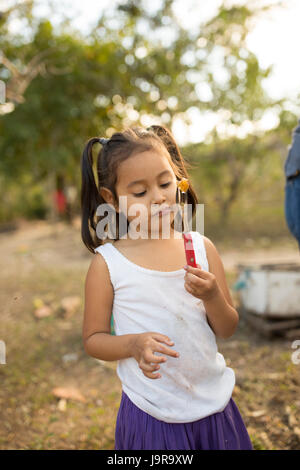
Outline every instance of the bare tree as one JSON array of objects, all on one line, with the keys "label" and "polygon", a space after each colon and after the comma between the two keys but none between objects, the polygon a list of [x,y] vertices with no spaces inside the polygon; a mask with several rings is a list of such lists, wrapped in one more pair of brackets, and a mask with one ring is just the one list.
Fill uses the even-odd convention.
[{"label": "bare tree", "polygon": [[[57,68],[49,63],[49,55],[53,53],[57,48],[53,47],[41,51],[32,57],[28,63],[24,65],[24,59],[20,58],[21,65],[17,65],[6,56],[4,52],[0,50],[0,62],[10,73],[10,77],[5,83],[5,103],[0,106],[0,112],[3,113],[11,112],[18,104],[24,103],[25,100],[24,95],[26,90],[34,78],[39,74],[45,76],[49,73],[54,74],[59,74],[69,72],[70,68]],[[24,15],[25,7],[27,10],[32,8],[33,4],[33,0],[25,0],[15,4],[4,11],[0,11],[0,22],[6,22],[11,14],[16,11]]]}]

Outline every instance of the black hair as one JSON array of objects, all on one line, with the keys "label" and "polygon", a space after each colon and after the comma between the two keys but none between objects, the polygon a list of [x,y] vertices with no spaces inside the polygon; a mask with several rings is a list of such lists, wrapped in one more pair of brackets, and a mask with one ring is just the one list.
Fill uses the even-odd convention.
[{"label": "black hair", "polygon": [[[87,248],[93,253],[95,248],[105,242],[97,236],[96,229],[98,223],[104,216],[97,216],[96,211],[98,206],[106,202],[100,193],[100,189],[105,187],[110,190],[116,203],[118,204],[118,196],[115,189],[117,180],[117,171],[119,164],[137,152],[142,152],[154,149],[163,148],[167,150],[173,170],[178,181],[184,178],[189,179],[187,168],[193,166],[185,161],[180,151],[170,130],[163,126],[157,125],[153,125],[146,129],[138,127],[128,128],[121,132],[116,132],[107,140],[96,137],[90,138],[86,143],[83,152],[81,162],[81,173],[82,177],[81,194],[81,204],[82,216],[81,233],[82,239]],[[194,214],[198,201],[197,196],[189,180],[189,188],[187,192],[187,203],[192,204],[192,217]],[[94,163],[92,150],[95,143],[100,143],[101,141],[103,145],[98,153],[96,167],[97,183],[94,174]],[[120,217],[125,216],[120,212],[116,212],[116,239],[120,239]]]}]

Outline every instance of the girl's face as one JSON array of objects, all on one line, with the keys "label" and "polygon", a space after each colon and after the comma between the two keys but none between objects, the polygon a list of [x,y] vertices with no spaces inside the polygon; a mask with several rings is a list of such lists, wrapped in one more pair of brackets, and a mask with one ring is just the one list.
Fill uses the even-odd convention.
[{"label": "girl's face", "polygon": [[[175,216],[174,209],[165,215],[154,215],[160,208],[169,207],[176,203],[177,181],[173,170],[165,151],[152,150],[133,155],[125,161],[121,163],[118,169],[118,175],[116,187],[117,196],[126,196],[127,212],[126,216],[129,223],[137,217],[144,222],[144,225],[137,224],[141,233],[147,235],[154,232],[156,226],[161,232],[162,224],[171,224]],[[137,208],[132,207],[134,204],[142,204],[142,211]],[[151,231],[151,220],[157,219],[154,224]],[[146,233],[142,228],[146,226]],[[118,208],[124,212],[121,207]],[[131,206],[132,212],[129,211]]]}]

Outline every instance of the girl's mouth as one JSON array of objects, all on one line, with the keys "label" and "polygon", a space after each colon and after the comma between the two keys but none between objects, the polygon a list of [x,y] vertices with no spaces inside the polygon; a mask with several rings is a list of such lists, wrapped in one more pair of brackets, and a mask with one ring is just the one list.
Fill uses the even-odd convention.
[{"label": "girl's mouth", "polygon": [[153,215],[156,216],[162,217],[162,216],[167,214],[170,213],[170,208],[168,207],[163,209],[162,209],[158,211]]},{"label": "girl's mouth", "polygon": [[165,209],[161,211],[159,211],[159,216],[162,216],[167,214],[170,213],[170,209],[168,208]]}]

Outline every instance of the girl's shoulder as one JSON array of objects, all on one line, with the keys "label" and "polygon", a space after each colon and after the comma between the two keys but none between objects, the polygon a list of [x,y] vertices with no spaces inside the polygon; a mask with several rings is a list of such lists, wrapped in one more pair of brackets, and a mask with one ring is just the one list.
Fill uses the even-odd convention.
[{"label": "girl's shoulder", "polygon": [[203,235],[202,235],[206,253],[206,255],[209,267],[209,271],[213,272],[217,269],[223,268],[223,263],[219,252],[214,243],[207,237]]},{"label": "girl's shoulder", "polygon": [[207,237],[203,235],[201,235],[203,238],[203,242],[205,249],[209,265],[211,265],[213,261],[213,260],[216,256],[217,252],[218,253],[216,248],[213,242]]},{"label": "girl's shoulder", "polygon": [[[95,286],[99,283],[99,279],[105,282],[110,281],[110,270],[106,258],[101,251],[96,251],[98,249],[95,249],[95,255],[97,256],[93,256],[90,262],[86,278],[86,282],[91,284]],[[99,245],[102,246],[104,245]]]},{"label": "girl's shoulder", "polygon": [[95,255],[91,261],[91,266],[95,266],[98,271],[98,275],[105,273],[106,279],[108,274],[112,285],[114,285],[115,277],[115,269],[114,265],[116,260],[115,259],[115,252],[111,248],[112,242],[106,242],[93,249],[95,254]]},{"label": "girl's shoulder", "polygon": [[207,237],[203,235],[200,235],[203,237],[203,241],[205,246],[206,251],[209,252],[213,251],[215,248],[215,246],[213,242]]}]

